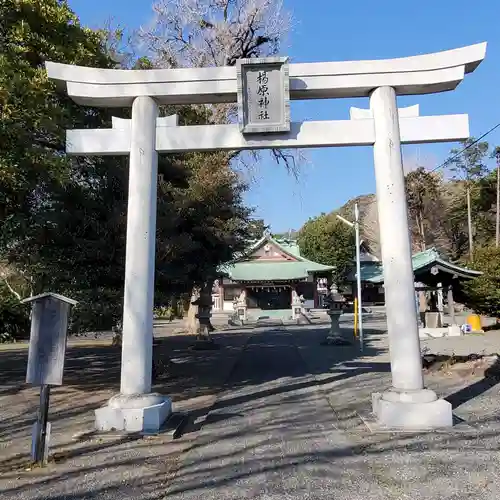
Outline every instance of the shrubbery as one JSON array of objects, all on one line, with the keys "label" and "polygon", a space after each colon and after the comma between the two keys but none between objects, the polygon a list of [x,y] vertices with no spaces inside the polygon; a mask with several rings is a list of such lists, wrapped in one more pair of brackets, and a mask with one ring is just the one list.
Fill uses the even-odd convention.
[{"label": "shrubbery", "polygon": [[153,313],[155,319],[159,319],[172,321],[174,319],[182,319],[184,315],[184,309],[183,300],[172,297],[167,301],[168,305],[164,305],[158,306],[154,308]]},{"label": "shrubbery", "polygon": [[500,248],[488,247],[475,251],[473,268],[482,272],[483,275],[470,281],[464,285],[465,305],[469,307],[478,313],[495,317],[500,317]]},{"label": "shrubbery", "polygon": [[123,311],[121,290],[112,290],[103,288],[94,290],[80,290],[76,292],[67,292],[63,294],[79,302],[71,311],[70,318],[69,333],[75,335],[91,332],[110,331],[121,320]]},{"label": "shrubbery", "polygon": [[5,285],[0,285],[0,343],[11,342],[24,339],[29,337],[30,327],[29,315],[30,309],[29,305],[20,304],[19,300],[8,291]]}]

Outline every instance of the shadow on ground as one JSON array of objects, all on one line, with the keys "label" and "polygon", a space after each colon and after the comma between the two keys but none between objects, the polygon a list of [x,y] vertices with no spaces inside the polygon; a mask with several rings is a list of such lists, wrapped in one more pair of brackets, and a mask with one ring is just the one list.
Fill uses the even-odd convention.
[{"label": "shadow on ground", "polygon": [[[63,387],[52,387],[49,417],[53,427],[53,437],[70,432],[74,434],[91,429],[93,421],[93,410],[101,406],[115,393],[119,391],[120,377],[121,351],[119,347],[97,345],[90,347],[71,346],[67,348]],[[175,402],[218,393],[249,334],[234,332],[230,334],[222,333],[214,336],[223,348],[216,351],[195,351],[191,349],[193,338],[186,335],[173,336],[157,339],[154,358],[163,359],[169,358],[173,361],[167,373],[161,373],[152,390],[170,395]],[[0,443],[3,459],[9,450],[16,450],[16,442],[21,436],[25,447],[39,404],[39,389],[26,384],[25,379],[28,349],[0,351]],[[2,469],[2,460],[0,460],[0,473]]]},{"label": "shadow on ground", "polygon": [[[191,338],[182,336],[162,339],[158,350],[173,359],[175,368],[171,374],[156,385],[155,390],[172,395],[175,400],[202,398],[184,437],[177,441],[166,441],[163,436],[134,440],[115,437],[74,447],[68,436],[70,416],[89,414],[98,402],[90,399],[99,393],[104,400],[118,388],[120,352],[109,348],[70,348],[64,387],[60,389],[60,413],[53,414],[64,437],[56,447],[61,459],[43,471],[20,471],[6,461],[0,462],[2,499],[52,500],[98,498],[107,499],[134,498],[140,500],[215,498],[295,498],[328,499],[334,490],[339,498],[422,498],[495,498],[494,488],[499,485],[498,440],[500,425],[494,415],[477,416],[475,423],[482,428],[470,427],[459,432],[437,434],[373,435],[360,425],[357,412],[369,403],[371,393],[390,384],[390,368],[380,329],[367,329],[365,346],[362,355],[356,343],[349,347],[320,346],[328,328],[304,328],[296,327],[215,334],[222,347],[216,351],[190,351]],[[8,401],[27,394],[22,386],[25,369],[15,365],[23,362],[21,352],[8,360],[3,356],[10,353],[0,353],[0,383],[19,391],[0,396],[2,412]],[[37,403],[36,394],[24,417],[13,410],[12,421],[2,418],[0,425],[0,442],[18,432],[19,425],[31,425]],[[203,396],[219,394],[217,401],[204,401]],[[457,392],[451,382],[447,387],[448,395]],[[69,408],[63,409],[62,402],[70,396]],[[456,404],[466,404],[462,397],[455,396]],[[353,332],[344,328],[344,336],[349,337]]]}]

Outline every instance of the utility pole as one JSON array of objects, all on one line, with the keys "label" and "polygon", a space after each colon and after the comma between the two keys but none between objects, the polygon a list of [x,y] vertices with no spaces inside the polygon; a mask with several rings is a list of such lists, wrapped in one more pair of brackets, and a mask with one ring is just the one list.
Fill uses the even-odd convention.
[{"label": "utility pole", "polygon": [[356,258],[356,270],[357,292],[357,303],[358,307],[357,311],[358,317],[360,349],[362,353],[364,345],[363,334],[362,304],[361,291],[360,252],[360,237],[359,214],[358,204],[356,203],[354,208],[355,222],[351,222],[337,214],[337,218],[350,227],[355,229]]},{"label": "utility pole", "polygon": [[465,192],[467,199],[467,226],[469,230],[469,257],[471,262],[475,261],[474,260],[474,244],[472,238],[472,209],[470,205],[470,187],[471,185],[469,159],[466,152],[464,156],[465,172]]},{"label": "utility pole", "polygon": [[467,181],[466,191],[467,201],[468,224],[469,242],[469,249],[470,261],[473,262],[473,245],[472,222],[471,201],[470,188],[470,184],[468,179]]},{"label": "utility pole", "polygon": [[467,206],[468,226],[469,248],[469,253],[470,261],[473,262],[473,249],[474,251],[473,245],[472,222],[471,197],[470,189],[471,185],[469,162],[470,161],[466,153],[464,156],[465,167],[466,181],[466,196]]},{"label": "utility pole", "polygon": [[495,244],[497,248],[499,247],[500,235],[500,148],[497,148],[496,154],[497,172],[497,176],[496,199],[496,233]]}]

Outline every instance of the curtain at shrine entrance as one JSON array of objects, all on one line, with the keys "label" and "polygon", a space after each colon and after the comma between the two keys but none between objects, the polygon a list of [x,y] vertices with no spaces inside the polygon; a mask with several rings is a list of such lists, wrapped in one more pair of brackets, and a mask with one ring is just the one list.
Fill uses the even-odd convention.
[{"label": "curtain at shrine entrance", "polygon": [[287,286],[279,286],[277,287],[268,287],[246,288],[248,309],[275,310],[291,309],[291,288]]}]

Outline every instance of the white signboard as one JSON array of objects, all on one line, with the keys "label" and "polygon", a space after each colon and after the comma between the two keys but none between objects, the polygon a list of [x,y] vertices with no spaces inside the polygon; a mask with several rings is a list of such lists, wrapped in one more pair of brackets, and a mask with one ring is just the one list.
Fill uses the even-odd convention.
[{"label": "white signboard", "polygon": [[240,130],[243,134],[257,134],[290,131],[290,110],[289,79],[288,58],[273,57],[269,58],[240,59],[237,64],[238,115]]}]

